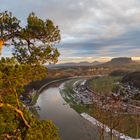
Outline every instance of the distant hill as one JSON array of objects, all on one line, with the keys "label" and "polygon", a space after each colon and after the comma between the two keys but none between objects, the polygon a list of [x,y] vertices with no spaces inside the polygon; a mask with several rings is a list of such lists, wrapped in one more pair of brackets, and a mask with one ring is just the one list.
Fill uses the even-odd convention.
[{"label": "distant hill", "polygon": [[131,59],[132,58],[126,57],[117,57],[119,58],[114,58],[107,62],[102,65],[124,65],[134,63],[136,62]]},{"label": "distant hill", "polygon": [[134,84],[132,85],[138,88],[140,88],[140,71],[137,71],[135,72],[130,73],[123,77],[122,82],[125,83],[129,83]]},{"label": "distant hill", "polygon": [[55,64],[54,66],[54,64],[48,65],[46,66],[49,68],[53,68],[66,67],[70,67],[85,66],[98,66],[96,65],[101,66],[113,66],[120,65],[118,66],[130,64],[134,64],[137,62],[133,61],[130,57],[117,57],[119,58],[114,58],[109,61],[104,63],[102,62],[95,61],[90,63],[91,62],[84,61],[77,63],[72,62],[68,63]]},{"label": "distant hill", "polygon": [[75,63],[73,62],[69,63],[55,64],[56,65],[52,64],[47,66],[48,68],[59,67],[68,67],[81,66],[93,66],[98,65],[103,63],[101,62],[96,61],[89,63],[91,62],[84,61],[83,62]]}]

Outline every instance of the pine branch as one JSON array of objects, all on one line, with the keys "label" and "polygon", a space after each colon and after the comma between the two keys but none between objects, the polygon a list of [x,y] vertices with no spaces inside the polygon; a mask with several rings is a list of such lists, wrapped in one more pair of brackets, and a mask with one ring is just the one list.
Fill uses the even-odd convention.
[{"label": "pine branch", "polygon": [[24,116],[22,111],[19,109],[9,104],[5,103],[0,103],[0,108],[5,107],[11,108],[10,109],[15,111],[21,118],[27,128],[30,128],[30,126]]}]

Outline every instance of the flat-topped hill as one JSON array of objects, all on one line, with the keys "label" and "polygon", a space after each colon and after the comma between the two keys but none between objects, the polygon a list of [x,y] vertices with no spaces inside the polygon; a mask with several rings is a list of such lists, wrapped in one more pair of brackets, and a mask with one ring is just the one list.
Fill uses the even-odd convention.
[{"label": "flat-topped hill", "polygon": [[128,64],[136,62],[131,59],[132,58],[126,57],[117,57],[119,58],[114,58],[112,59],[108,62],[104,63],[104,65],[123,65]]}]

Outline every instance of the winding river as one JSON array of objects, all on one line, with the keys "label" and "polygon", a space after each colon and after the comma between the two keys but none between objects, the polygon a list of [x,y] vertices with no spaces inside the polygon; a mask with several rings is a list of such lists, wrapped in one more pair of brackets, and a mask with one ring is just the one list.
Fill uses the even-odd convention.
[{"label": "winding river", "polygon": [[[97,126],[95,126],[91,124],[86,120],[79,115],[76,111],[69,106],[62,97],[59,91],[59,86],[55,87],[50,87],[46,89],[40,94],[36,104],[36,106],[40,106],[40,110],[37,110],[39,115],[39,118],[42,120],[49,119],[53,121],[55,125],[59,128],[59,134],[62,140],[99,140],[99,132]],[[63,84],[59,85],[62,86]]]}]

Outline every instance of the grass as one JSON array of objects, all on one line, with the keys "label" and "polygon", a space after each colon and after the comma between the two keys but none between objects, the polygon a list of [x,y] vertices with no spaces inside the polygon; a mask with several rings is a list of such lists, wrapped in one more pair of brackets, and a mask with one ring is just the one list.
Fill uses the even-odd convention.
[{"label": "grass", "polygon": [[71,107],[79,113],[80,113],[80,114],[84,112],[90,114],[91,112],[92,111],[90,106],[92,105],[88,105],[78,104],[72,104]]},{"label": "grass", "polygon": [[[75,93],[73,90],[73,84],[79,79],[73,79],[75,80],[71,80],[65,83],[64,88],[65,89],[60,90],[60,92],[65,101],[70,104],[71,108],[72,108],[78,112],[79,113],[84,113],[82,112],[90,113],[91,112],[91,108],[89,106],[91,105],[78,104],[75,102],[72,96],[72,94],[76,94]],[[80,84],[82,81],[81,79],[78,83]]]},{"label": "grass", "polygon": [[103,94],[109,93],[113,91],[114,88],[115,90],[116,84],[115,83],[121,80],[121,77],[116,77],[108,76],[104,76],[106,77],[95,78],[97,79],[92,79],[90,80],[88,85],[90,89],[98,93]]}]

